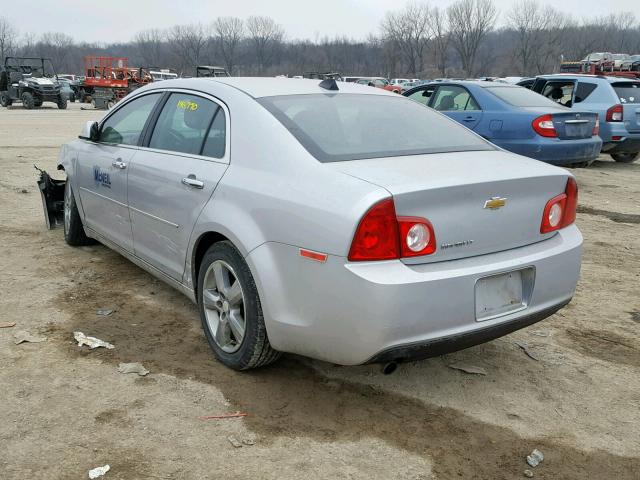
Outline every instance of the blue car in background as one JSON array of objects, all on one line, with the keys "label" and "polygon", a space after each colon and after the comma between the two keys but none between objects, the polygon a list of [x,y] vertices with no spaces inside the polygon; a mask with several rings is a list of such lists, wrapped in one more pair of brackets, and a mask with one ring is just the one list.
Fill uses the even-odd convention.
[{"label": "blue car in background", "polygon": [[599,115],[600,125],[600,136],[603,141],[602,152],[610,155],[617,162],[629,163],[635,161],[640,155],[640,80],[609,76],[557,74],[536,77],[530,88],[545,97],[574,110],[595,112]]},{"label": "blue car in background", "polygon": [[585,166],[594,161],[600,153],[602,141],[598,135],[599,127],[598,114],[586,111],[576,111],[560,105],[526,88],[499,82],[475,81],[444,81],[420,86],[407,91],[403,95],[439,111],[462,124],[505,150],[553,164],[571,166]]}]

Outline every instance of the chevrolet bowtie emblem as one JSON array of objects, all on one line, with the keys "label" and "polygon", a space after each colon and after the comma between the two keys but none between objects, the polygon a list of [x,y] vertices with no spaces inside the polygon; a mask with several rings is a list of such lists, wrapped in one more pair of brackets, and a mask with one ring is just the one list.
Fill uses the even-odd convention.
[{"label": "chevrolet bowtie emblem", "polygon": [[484,205],[484,209],[498,209],[506,205],[506,198],[497,197],[493,197],[490,199],[485,201]]}]

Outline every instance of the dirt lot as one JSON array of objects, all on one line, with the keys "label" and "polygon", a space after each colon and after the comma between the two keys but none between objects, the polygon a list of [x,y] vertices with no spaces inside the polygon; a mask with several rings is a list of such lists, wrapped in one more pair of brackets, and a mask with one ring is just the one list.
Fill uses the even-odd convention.
[{"label": "dirt lot", "polygon": [[[0,322],[16,322],[16,327],[0,329],[0,479],[82,479],[92,467],[111,464],[107,479],[378,479],[522,479],[527,455],[536,447],[545,453],[545,461],[533,471],[538,479],[640,479],[640,164],[617,164],[604,157],[590,168],[575,170],[581,189],[578,222],[586,241],[581,281],[572,304],[548,320],[488,344],[428,361],[401,365],[395,375],[383,376],[378,366],[340,367],[289,356],[270,368],[248,373],[235,373],[214,362],[202,333],[196,309],[188,300],[102,245],[75,249],[65,245],[61,230],[46,231],[33,163],[53,172],[60,144],[78,135],[84,121],[101,117],[101,111],[81,111],[76,103],[65,112],[50,107],[34,111],[0,108],[0,234],[3,283],[0,293]],[[111,341],[116,349],[88,351],[76,347],[72,332],[77,330]],[[118,362],[141,362],[152,372],[146,377],[119,374]],[[45,342],[14,345],[13,336],[19,329],[47,337]],[[487,376],[469,375],[448,367],[458,361],[485,368]],[[204,420],[200,417],[239,411],[249,413],[244,419]],[[529,358],[515,342],[525,343],[539,361]],[[228,437],[255,444],[235,449]],[[100,307],[115,310],[106,318],[95,314]]]}]

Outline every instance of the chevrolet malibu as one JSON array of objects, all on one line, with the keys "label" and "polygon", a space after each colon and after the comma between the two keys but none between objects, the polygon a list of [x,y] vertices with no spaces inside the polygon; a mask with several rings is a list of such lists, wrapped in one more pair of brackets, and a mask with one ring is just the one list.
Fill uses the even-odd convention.
[{"label": "chevrolet malibu", "polygon": [[231,368],[243,370],[270,364],[286,351],[340,364],[386,363],[425,358],[490,340],[551,316],[571,300],[580,271],[582,236],[574,224],[577,196],[577,184],[568,171],[504,151],[441,114],[393,92],[329,80],[324,81],[269,78],[205,78],[164,81],[138,89],[120,102],[99,122],[86,124],[79,139],[63,146],[57,167],[66,173],[66,180],[53,180],[44,172],[40,182],[48,225],[63,225],[65,241],[74,247],[97,240],[176,288],[197,303],[204,331],[216,358]]}]

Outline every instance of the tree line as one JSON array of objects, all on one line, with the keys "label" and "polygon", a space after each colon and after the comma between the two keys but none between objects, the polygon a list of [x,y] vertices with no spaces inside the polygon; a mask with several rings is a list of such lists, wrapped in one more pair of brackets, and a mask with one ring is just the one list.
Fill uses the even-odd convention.
[{"label": "tree line", "polygon": [[401,9],[387,12],[376,31],[363,40],[355,40],[345,36],[301,40],[288,38],[284,28],[270,17],[260,16],[216,18],[210,22],[179,25],[166,29],[150,29],[138,32],[130,41],[119,43],[96,43],[76,42],[70,35],[60,32],[36,33],[19,31],[7,18],[0,17],[0,58],[10,55],[50,57],[58,73],[83,73],[85,55],[128,57],[130,66],[171,68],[183,75],[194,75],[194,65],[222,65],[233,75],[299,75],[309,71],[333,71],[348,75],[422,78],[496,76],[526,76],[557,71],[561,60],[579,60],[594,51],[640,53],[640,24],[632,12],[622,12],[598,17],[580,18],[535,0],[517,0],[508,11],[500,12],[492,0],[457,0],[446,9],[423,2],[413,2]]}]

